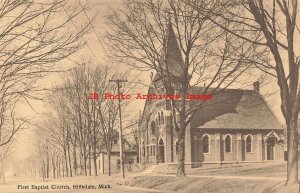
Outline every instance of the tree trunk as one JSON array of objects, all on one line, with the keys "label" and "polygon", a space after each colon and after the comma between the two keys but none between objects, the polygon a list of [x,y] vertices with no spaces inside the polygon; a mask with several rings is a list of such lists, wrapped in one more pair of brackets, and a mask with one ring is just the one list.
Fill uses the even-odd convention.
[{"label": "tree trunk", "polygon": [[93,159],[94,171],[94,175],[97,176],[97,172],[98,174],[97,169],[97,156],[96,143],[95,134],[95,130],[94,132],[94,136],[92,149],[93,153]]},{"label": "tree trunk", "polygon": [[[2,176],[1,174],[2,180],[2,184],[5,184],[5,174],[4,159],[4,154],[2,150],[1,154],[2,152],[1,157],[1,170]],[[2,149],[4,148],[2,147],[1,147]]]},{"label": "tree trunk", "polygon": [[181,131],[180,133],[182,133],[178,135],[178,161],[177,176],[183,176],[187,175],[185,173],[185,133],[184,135]]},{"label": "tree trunk", "polygon": [[78,174],[77,161],[76,155],[77,157],[76,153],[76,149],[74,148],[73,158],[73,162],[74,174],[76,177]]},{"label": "tree trunk", "polygon": [[177,176],[186,176],[185,171],[185,119],[184,115],[180,115],[180,129],[178,135],[178,161]]},{"label": "tree trunk", "polygon": [[89,176],[93,175],[92,174],[91,171],[92,173],[91,164],[92,166],[91,161],[91,145],[89,145],[88,156],[89,154],[88,158],[89,162]]},{"label": "tree trunk", "polygon": [[44,180],[46,177],[46,165],[44,159],[42,162],[42,174]]},{"label": "tree trunk", "polygon": [[[42,166],[40,166],[39,169],[39,177],[42,177],[40,178],[44,177],[42,175]],[[21,173],[19,173],[18,177],[19,176],[21,176]],[[18,172],[20,172],[19,170],[18,168]]]},{"label": "tree trunk", "polygon": [[60,178],[61,177],[60,172],[60,159],[57,159],[56,165],[57,169],[56,172],[57,174],[56,173],[57,178]]},{"label": "tree trunk", "polygon": [[74,138],[73,153],[73,161],[74,175],[77,176],[78,175],[77,166],[77,159],[76,146],[77,140],[76,133],[74,136],[75,140]]},{"label": "tree trunk", "polygon": [[67,161],[68,163],[67,158],[67,151],[68,150],[64,149],[64,157],[65,161],[64,159],[65,163],[66,175],[67,178],[69,174],[68,169],[68,165]]},{"label": "tree trunk", "polygon": [[111,154],[109,150],[108,153],[108,175],[111,176]]},{"label": "tree trunk", "polygon": [[[178,140],[178,161],[177,176],[186,176],[185,171],[185,139],[186,121],[186,116],[185,118],[186,110],[186,96],[188,85],[185,83],[183,83],[181,92],[181,97],[180,114],[179,121],[180,127],[179,125]],[[186,77],[185,80],[187,80]],[[176,127],[178,127],[177,124]]]},{"label": "tree trunk", "polygon": [[49,178],[49,174],[50,170],[49,172],[50,166],[49,168],[50,165],[49,160],[49,156],[47,152],[47,163],[45,164],[47,164],[46,168],[47,166],[46,171],[46,178]]},{"label": "tree trunk", "polygon": [[83,152],[81,148],[80,150],[79,160],[80,166],[80,175],[83,175],[84,174],[83,169],[83,164],[84,166],[83,159]]},{"label": "tree trunk", "polygon": [[93,147],[92,145],[93,153],[93,157],[94,171],[94,175],[97,176],[97,153],[96,155],[97,150],[96,129],[96,119],[95,114],[96,112],[95,103],[93,103],[94,107],[92,108],[94,109],[93,112],[93,122],[94,120],[93,129],[93,145],[92,143]]},{"label": "tree trunk", "polygon": [[53,174],[53,178],[56,178],[56,168],[55,161],[52,157],[52,166]]},{"label": "tree trunk", "polygon": [[62,176],[64,179],[65,175],[65,170],[63,158],[61,163],[62,165]]},{"label": "tree trunk", "polygon": [[287,135],[288,141],[287,139],[288,145],[288,151],[287,170],[287,185],[297,184],[298,182],[298,141],[297,122],[297,118],[296,120],[293,116],[287,123]]},{"label": "tree trunk", "polygon": [[72,169],[71,159],[70,148],[69,144],[67,144],[68,156],[69,163],[70,177],[72,177],[73,176]]},{"label": "tree trunk", "polygon": [[94,175],[97,176],[97,160],[96,151],[95,149],[93,153],[93,157],[94,171]]},{"label": "tree trunk", "polygon": [[87,175],[87,159],[86,150],[84,150],[84,155],[83,160],[84,164],[83,162],[84,166],[84,173],[86,177]]}]

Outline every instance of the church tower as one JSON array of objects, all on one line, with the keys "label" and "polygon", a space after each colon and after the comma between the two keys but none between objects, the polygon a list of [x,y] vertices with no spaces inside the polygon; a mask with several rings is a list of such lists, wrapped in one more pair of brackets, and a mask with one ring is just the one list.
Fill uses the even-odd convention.
[{"label": "church tower", "polygon": [[[165,90],[163,87],[162,80],[163,77],[168,79],[167,83],[170,83],[175,91],[176,93],[176,87],[179,87],[178,82],[182,80],[183,74],[185,67],[181,52],[180,47],[171,22],[169,22],[167,32],[162,51],[162,64],[160,64],[160,68],[152,81],[152,84],[157,88],[159,88]],[[169,94],[173,94],[171,93],[166,93]]]},{"label": "church tower", "polygon": [[[175,34],[175,32],[171,22],[168,23],[167,29],[166,36],[162,50],[161,58],[162,57],[160,68],[155,75],[152,81],[151,89],[154,93],[159,94],[168,94],[173,95],[179,93],[180,82],[184,74],[184,63],[181,52],[179,43]],[[164,119],[163,123],[160,121],[156,121],[157,128],[160,134],[159,135],[157,143],[157,163],[161,163],[162,161],[168,163],[174,162],[176,159],[176,136],[175,127],[173,121],[173,117],[171,105],[171,100],[161,100],[157,101],[148,101],[152,104],[152,113],[158,115],[163,113],[163,119],[158,116],[158,120]],[[169,85],[168,89],[165,89],[165,85],[163,85],[163,79],[167,85]],[[159,111],[157,112],[153,112],[154,111]]]}]

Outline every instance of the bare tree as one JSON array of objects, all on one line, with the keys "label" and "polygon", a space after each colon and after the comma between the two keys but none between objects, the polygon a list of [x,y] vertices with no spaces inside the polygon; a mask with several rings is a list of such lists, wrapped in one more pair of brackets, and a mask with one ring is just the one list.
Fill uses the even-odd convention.
[{"label": "bare tree", "polygon": [[[173,115],[178,115],[173,117],[178,138],[178,163],[177,176],[185,176],[185,137],[186,129],[196,111],[204,105],[204,100],[191,106],[186,97],[190,92],[192,87],[199,85],[203,87],[203,94],[207,94],[214,95],[236,82],[242,73],[251,69],[249,64],[254,62],[252,52],[257,49],[253,44],[238,38],[224,30],[216,27],[214,23],[210,21],[206,15],[201,15],[195,8],[177,0],[161,1],[163,0],[148,0],[144,1],[138,0],[131,0],[125,2],[125,10],[114,10],[107,18],[107,22],[111,29],[107,33],[107,39],[114,57],[118,61],[134,67],[135,69],[144,70],[154,69],[157,73],[155,79],[161,80],[163,89],[168,94],[180,93],[180,100],[170,99],[172,106]],[[192,1],[200,5],[205,6],[208,1]],[[217,7],[217,2],[215,2],[215,7]],[[263,55],[264,51],[259,53]],[[171,54],[167,52],[171,50]]]},{"label": "bare tree", "polygon": [[[50,154],[45,154],[45,152],[41,151],[42,164],[47,174],[47,158],[50,157],[51,159],[53,175],[57,173],[55,168],[60,168],[59,160],[63,160],[64,165],[62,166],[63,172],[67,176],[79,175],[78,171],[80,168],[80,174],[83,175],[98,175],[97,167],[97,159],[101,150],[106,150],[107,154],[110,155],[112,142],[117,133],[116,132],[118,120],[117,113],[118,113],[116,100],[105,100],[105,93],[115,94],[117,88],[115,84],[110,84],[109,79],[117,76],[122,77],[127,75],[127,73],[123,74],[118,72],[109,67],[97,66],[92,66],[90,61],[83,61],[82,65],[74,68],[64,75],[61,85],[56,85],[47,98],[49,110],[42,122],[37,124],[39,136],[43,132],[48,133],[44,135],[52,148],[48,150]],[[131,83],[123,87],[124,93],[132,89]],[[42,149],[50,145],[44,144],[43,140],[39,142]],[[126,105],[130,101],[122,101],[122,105]],[[54,155],[61,156],[56,159]],[[60,173],[56,175],[58,177]]]},{"label": "bare tree", "polygon": [[[56,0],[49,2],[39,2],[32,0],[24,1],[14,0],[10,1],[6,0],[0,2],[0,18],[1,22],[0,29],[0,59],[1,63],[0,68],[0,101],[1,107],[0,114],[1,120],[0,127],[0,131],[3,130],[4,119],[2,117],[10,115],[10,120],[15,126],[10,128],[10,133],[6,141],[1,141],[0,146],[7,144],[18,130],[19,126],[17,124],[16,119],[20,119],[14,116],[15,105],[20,101],[30,102],[28,100],[37,98],[36,94],[39,90],[36,83],[42,77],[53,71],[57,63],[66,58],[84,46],[84,42],[80,39],[89,29],[89,24],[84,24],[75,31],[71,29],[70,23],[85,9],[89,8],[85,5],[83,9],[71,6],[67,0]],[[53,20],[58,17],[62,18],[59,20]]]},{"label": "bare tree", "polygon": [[[141,142],[140,138],[139,123],[140,120],[136,121],[134,124],[133,123],[131,127],[132,127],[127,140],[130,141],[131,141],[132,144],[134,149],[135,149],[139,150],[140,148],[140,142]],[[140,159],[140,157],[138,158]],[[140,162],[140,160],[138,161]]]},{"label": "bare tree", "polygon": [[[111,154],[113,142],[118,135],[120,135],[118,131],[120,121],[119,116],[118,100],[112,100],[103,100],[98,102],[97,105],[99,117],[99,122],[101,130],[101,137],[103,145],[103,149],[107,155],[108,159],[108,175],[111,176]],[[111,78],[119,77],[120,80],[126,79],[130,76],[128,72],[122,73],[111,73],[110,74],[108,70],[106,80],[102,85],[101,93],[116,95],[118,92],[118,85],[116,84],[108,83]],[[128,93],[133,91],[137,84],[133,82],[122,85],[122,93]],[[122,100],[120,104],[122,107],[126,107],[129,104],[130,100],[126,101],[127,100]],[[123,121],[129,118],[127,112],[122,112]],[[122,131],[126,129],[124,127]]]},{"label": "bare tree", "polygon": [[[287,184],[294,184],[298,183],[298,134],[297,123],[300,104],[299,75],[300,55],[296,51],[295,47],[296,43],[296,36],[300,34],[299,28],[297,27],[298,11],[298,0],[275,0],[269,1],[255,0],[233,1],[224,1],[220,3],[222,8],[218,10],[212,10],[208,7],[196,5],[193,1],[186,0],[186,3],[198,9],[199,14],[210,12],[208,19],[215,24],[230,33],[235,35],[240,38],[270,51],[270,57],[265,59],[265,63],[257,64],[257,68],[270,75],[277,78],[277,82],[280,89],[281,109],[286,122],[287,132],[288,159],[287,164]],[[243,34],[241,33],[247,31],[256,32],[261,38],[254,40]],[[220,21],[226,21],[231,24],[225,27]]]},{"label": "bare tree", "polygon": [[[13,148],[12,147],[14,143],[13,144],[14,140],[14,139],[9,143],[8,144],[8,145],[0,147],[1,148],[0,153],[1,170],[1,174],[2,184],[5,184],[5,163],[8,157],[10,157],[14,152]],[[0,138],[1,140],[1,136],[0,134]]]}]

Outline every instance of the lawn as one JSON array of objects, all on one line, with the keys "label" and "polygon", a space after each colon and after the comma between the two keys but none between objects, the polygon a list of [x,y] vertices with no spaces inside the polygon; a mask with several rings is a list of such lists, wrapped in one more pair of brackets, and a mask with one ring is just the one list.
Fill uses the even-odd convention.
[{"label": "lawn", "polygon": [[190,169],[186,169],[187,177],[175,177],[176,171],[167,169],[164,167],[158,166],[151,175],[139,176],[134,177],[126,182],[126,185],[154,189],[168,193],[245,193],[299,193],[299,187],[285,187],[286,167],[286,162],[279,163],[269,162],[271,163],[251,164],[237,165],[209,166]]},{"label": "lawn", "polygon": [[[241,176],[264,177],[281,178],[285,178],[286,176],[286,162],[270,162],[268,163],[245,164],[233,165],[211,166],[205,166],[197,168],[193,168],[191,169],[187,168],[186,171],[187,175],[198,175],[213,176],[217,175],[222,176]],[[159,166],[155,169],[154,173],[159,174],[174,174],[175,176],[176,170],[164,169]],[[299,168],[299,174],[300,172],[300,166]]]},{"label": "lawn", "polygon": [[161,176],[138,176],[128,181],[126,185],[146,188],[159,190],[166,193],[286,193],[298,193],[297,188],[292,188],[285,189],[283,180],[282,182],[267,180],[255,180],[233,179],[218,179],[210,178],[188,177],[183,177]]}]

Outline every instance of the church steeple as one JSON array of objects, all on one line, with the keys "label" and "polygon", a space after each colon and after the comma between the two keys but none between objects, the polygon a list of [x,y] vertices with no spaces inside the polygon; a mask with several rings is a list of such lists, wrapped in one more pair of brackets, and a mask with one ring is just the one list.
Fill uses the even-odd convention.
[{"label": "church steeple", "polygon": [[182,58],[180,47],[178,43],[177,38],[176,36],[171,22],[169,22],[167,36],[165,46],[165,54],[166,52],[165,59],[165,63],[166,69],[170,74],[171,76],[178,77],[176,78],[183,76],[184,62]]},{"label": "church steeple", "polygon": [[181,52],[179,44],[172,25],[171,21],[169,21],[168,27],[165,40],[163,45],[162,56],[162,61],[164,61],[161,67],[162,67],[161,72],[157,72],[153,81],[157,81],[160,80],[160,74],[161,76],[165,76],[167,75],[171,78],[175,80],[181,77],[182,77],[184,68],[184,63]]}]

